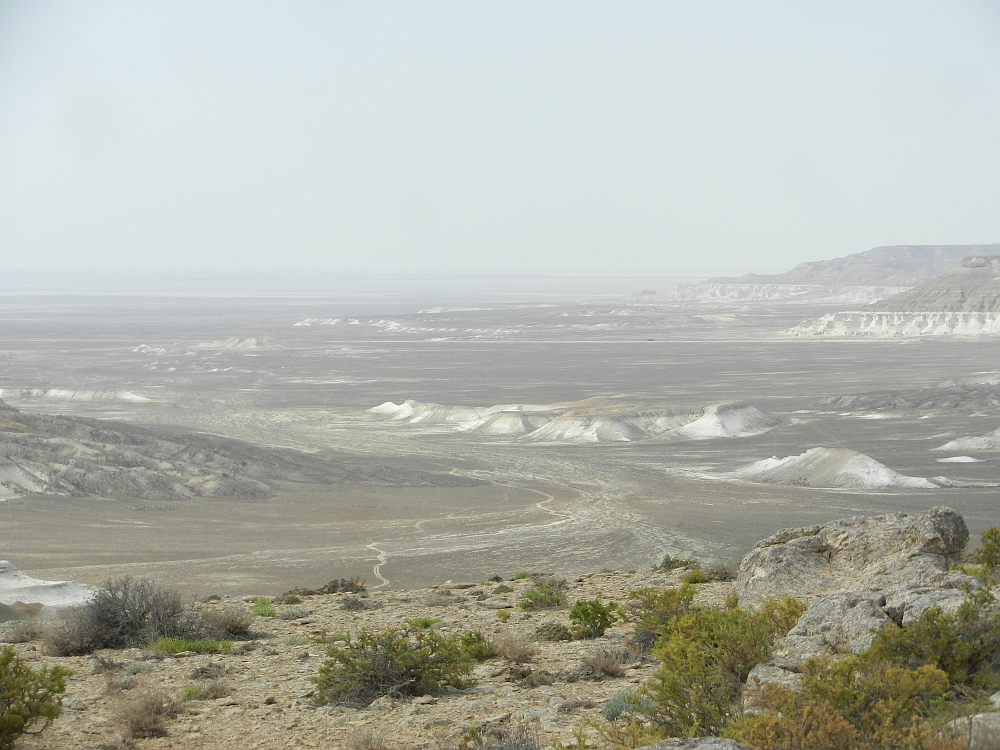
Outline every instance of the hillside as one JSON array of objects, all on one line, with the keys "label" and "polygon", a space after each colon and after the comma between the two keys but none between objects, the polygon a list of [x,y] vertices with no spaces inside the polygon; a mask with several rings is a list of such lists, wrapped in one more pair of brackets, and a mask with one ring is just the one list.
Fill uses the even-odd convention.
[{"label": "hillside", "polygon": [[868,305],[863,309],[881,312],[949,312],[994,313],[1000,312],[1000,257],[979,256],[966,256],[956,268],[921,285],[887,299]]},{"label": "hillside", "polygon": [[966,256],[1000,256],[1000,243],[980,245],[909,245],[877,247],[867,251],[833,259],[800,263],[789,271],[778,274],[748,274],[738,277],[719,277],[708,280],[713,284],[748,284],[854,286],[882,286],[913,287],[928,281],[950,270]]},{"label": "hillside", "polygon": [[144,427],[106,420],[25,413],[0,401],[0,499],[35,494],[58,495],[91,495],[162,500],[181,500],[193,497],[266,498],[284,483],[341,483],[403,486],[476,484],[475,480],[411,470],[402,471],[329,453],[320,454],[251,443],[208,434]]}]

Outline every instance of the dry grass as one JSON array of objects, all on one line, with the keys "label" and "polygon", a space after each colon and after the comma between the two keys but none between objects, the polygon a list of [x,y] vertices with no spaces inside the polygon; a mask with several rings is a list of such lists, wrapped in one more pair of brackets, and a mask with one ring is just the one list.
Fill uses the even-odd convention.
[{"label": "dry grass", "polygon": [[32,642],[40,639],[45,635],[45,627],[39,622],[35,620],[22,620],[13,625],[3,636],[2,640],[7,643],[15,644]]},{"label": "dry grass", "polygon": [[125,740],[167,736],[167,721],[176,717],[180,709],[180,705],[178,701],[164,692],[154,691],[129,699],[122,704],[117,713],[116,719]]},{"label": "dry grass", "polygon": [[198,698],[201,700],[213,700],[231,695],[233,691],[232,688],[227,681],[219,679],[214,679],[207,682],[198,692]]},{"label": "dry grass", "polygon": [[347,745],[350,750],[390,750],[390,745],[383,732],[375,727],[363,727],[351,733],[347,740]]},{"label": "dry grass", "polygon": [[625,676],[626,666],[635,660],[637,653],[635,647],[613,644],[607,644],[594,649],[582,658],[581,662],[585,670],[596,676],[600,675],[615,678]]},{"label": "dry grass", "polygon": [[500,658],[517,663],[522,664],[532,662],[537,653],[537,649],[529,644],[506,637],[501,637],[496,642],[497,654]]},{"label": "dry grass", "polygon": [[241,606],[230,606],[220,610],[203,614],[204,619],[220,630],[228,635],[236,637],[243,637],[249,634],[252,623],[252,616],[246,608]]}]

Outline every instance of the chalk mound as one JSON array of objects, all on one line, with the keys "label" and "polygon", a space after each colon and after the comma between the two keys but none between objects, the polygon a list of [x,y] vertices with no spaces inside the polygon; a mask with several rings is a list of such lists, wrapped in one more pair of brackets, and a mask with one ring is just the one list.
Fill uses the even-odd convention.
[{"label": "chalk mound", "polygon": [[817,447],[798,455],[782,458],[774,457],[753,463],[729,473],[729,477],[756,483],[788,485],[822,488],[864,488],[875,489],[886,488],[931,489],[959,486],[958,483],[943,477],[925,478],[902,475],[867,455],[849,449]]},{"label": "chalk mound", "polygon": [[[39,604],[46,608],[55,609],[82,605],[91,599],[92,592],[80,585],[73,582],[65,581],[54,582],[35,579],[19,571],[8,561],[0,560],[0,604],[9,607],[19,604],[26,605]],[[20,608],[14,607],[15,612]]]},{"label": "chalk mound", "polygon": [[946,463],[974,463],[983,462],[983,459],[979,459],[972,457],[962,455],[964,456],[957,456],[937,459],[937,462]]},{"label": "chalk mound", "polygon": [[539,429],[525,436],[524,440],[530,442],[571,442],[580,443],[629,442],[662,436],[681,426],[687,420],[670,412],[644,411],[609,412],[598,410],[570,410],[555,418]]},{"label": "chalk mound", "polygon": [[264,337],[249,337],[245,338],[235,337],[231,337],[223,340],[211,341],[194,344],[195,348],[208,349],[224,349],[228,350],[233,349],[239,350],[272,348],[278,345],[272,339]]},{"label": "chalk mound", "polygon": [[998,429],[985,435],[976,437],[964,437],[953,440],[933,450],[940,451],[989,451],[1000,450],[1000,427]]},{"label": "chalk mound", "polygon": [[0,398],[31,399],[36,398],[74,400],[79,401],[116,401],[139,402],[151,402],[155,400],[127,390],[88,390],[57,388],[7,388],[0,390]]},{"label": "chalk mound", "polygon": [[508,404],[485,407],[467,406],[451,406],[407,400],[400,404],[387,402],[367,410],[372,414],[408,424],[447,427],[464,434],[513,437],[529,442],[589,443],[626,442],[654,439],[666,441],[695,440],[758,435],[771,429],[781,423],[746,403],[732,403],[709,406],[698,412],[678,411],[665,407],[637,408],[633,405],[598,403],[591,401],[550,404]]},{"label": "chalk mound", "polygon": [[532,433],[552,421],[557,415],[551,411],[500,411],[489,414],[471,423],[462,425],[459,430],[463,432],[474,433],[486,435],[511,435],[518,436]]},{"label": "chalk mound", "polygon": [[765,433],[781,423],[750,404],[736,402],[706,407],[703,415],[698,419],[680,427],[675,431],[678,435],[692,439],[704,439],[746,437]]}]

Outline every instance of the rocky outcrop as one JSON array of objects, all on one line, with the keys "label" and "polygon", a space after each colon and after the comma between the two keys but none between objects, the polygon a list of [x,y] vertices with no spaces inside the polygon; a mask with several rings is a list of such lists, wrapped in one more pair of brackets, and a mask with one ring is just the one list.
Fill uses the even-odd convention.
[{"label": "rocky outcrop", "polygon": [[903,514],[847,518],[819,526],[785,529],[758,543],[740,564],[736,585],[740,606],[758,608],[767,598],[788,596],[809,601],[809,607],[789,633],[777,642],[773,659],[751,671],[744,704],[751,709],[759,699],[761,687],[768,683],[794,684],[803,665],[810,658],[834,659],[868,649],[876,632],[893,622],[904,626],[933,606],[953,613],[965,598],[963,585],[974,581],[968,576],[948,569],[964,548],[969,536],[963,517],[948,507],[936,507],[918,516]]}]

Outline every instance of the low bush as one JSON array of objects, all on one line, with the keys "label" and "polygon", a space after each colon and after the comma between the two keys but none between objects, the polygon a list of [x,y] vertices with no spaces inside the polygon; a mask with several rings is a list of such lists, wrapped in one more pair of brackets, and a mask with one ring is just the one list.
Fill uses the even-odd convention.
[{"label": "low bush", "polygon": [[340,608],[347,611],[361,611],[368,608],[366,602],[357,596],[348,595],[343,597],[340,603]]},{"label": "low bush", "polygon": [[751,669],[769,657],[775,632],[771,623],[764,614],[737,609],[722,611],[694,608],[668,622],[652,654],[662,662],[647,689],[656,709],[647,718],[667,736],[689,737],[718,734],[732,715],[738,713],[738,701],[742,685]]},{"label": "low bush", "polygon": [[165,693],[157,691],[142,694],[123,703],[119,709],[116,717],[124,739],[128,741],[140,738],[161,737],[167,734],[166,721],[176,717],[180,709],[179,702]]},{"label": "low bush", "polygon": [[318,589],[294,588],[275,598],[273,603],[288,605],[302,603],[302,597],[341,593],[362,594],[367,593],[364,579],[356,576],[349,579],[335,579],[330,581],[324,586]]},{"label": "low bush", "polygon": [[570,641],[574,639],[573,633],[569,627],[560,623],[550,622],[539,626],[535,631],[534,635],[537,640],[554,642],[563,641]]},{"label": "low bush", "polygon": [[198,700],[213,700],[231,695],[232,689],[226,681],[218,679],[213,679],[201,686],[193,686],[186,688],[182,692],[180,701]]},{"label": "low bush", "polygon": [[778,685],[764,686],[763,697],[770,710],[760,713],[743,715],[726,733],[753,748],[767,748],[771,750],[880,750],[897,748],[911,750],[940,746],[938,737],[925,720],[935,700],[940,699],[948,689],[948,676],[936,667],[924,666],[912,670],[892,667],[886,661],[859,655],[830,666],[816,661],[806,663],[800,692]]},{"label": "low bush", "polygon": [[286,646],[300,646],[309,644],[312,640],[310,638],[303,636],[287,636],[282,640],[282,644]]},{"label": "low bush", "polygon": [[249,635],[252,624],[252,617],[246,608],[239,606],[230,606],[220,610],[203,613],[202,618],[223,633],[235,637],[245,637]]},{"label": "low bush", "polygon": [[447,686],[461,688],[466,686],[474,661],[463,648],[458,638],[442,636],[430,629],[418,629],[412,639],[393,630],[376,633],[362,630],[343,648],[331,647],[316,679],[316,697],[319,702],[358,707],[365,707],[378,697],[386,695],[397,697],[423,695]]},{"label": "low bush", "polygon": [[152,672],[154,667],[146,662],[134,662],[123,669],[125,676],[133,676],[138,674]]},{"label": "low bush", "polygon": [[592,600],[579,600],[574,603],[569,612],[569,619],[575,626],[575,634],[582,638],[595,638],[603,636],[608,629],[621,619],[619,607],[615,603],[605,604],[599,597]]},{"label": "low bush", "polygon": [[155,653],[171,655],[186,652],[221,654],[228,654],[233,644],[229,641],[211,640],[188,640],[181,638],[161,638],[152,645],[152,649]]},{"label": "low bush", "polygon": [[64,622],[48,631],[45,642],[53,655],[65,656],[86,654],[102,648],[117,649],[144,645],[157,638],[189,635],[204,629],[192,612],[184,607],[177,592],[159,587],[150,580],[125,577],[107,582],[97,590],[89,603],[68,613]]},{"label": "low bush", "polygon": [[522,597],[518,604],[520,608],[527,610],[533,610],[560,606],[566,602],[566,593],[555,584],[548,582],[540,582],[522,592]]},{"label": "low bush", "polygon": [[420,628],[431,628],[436,624],[440,623],[442,621],[438,618],[422,617],[411,619],[410,623],[413,627]]},{"label": "low bush", "polygon": [[636,651],[632,648],[618,644],[613,645],[605,645],[594,649],[583,657],[581,661],[584,673],[590,676],[599,678],[604,676],[614,678],[621,677],[625,674],[626,666],[634,661],[636,657]]},{"label": "low bush", "polygon": [[537,649],[523,641],[508,637],[501,637],[496,642],[498,656],[505,660],[521,664],[525,664],[531,662],[537,653]]},{"label": "low bush", "polygon": [[4,642],[17,644],[31,642],[41,638],[45,635],[46,630],[43,624],[36,620],[21,620],[16,623],[4,634],[2,639]]},{"label": "low bush", "polygon": [[636,620],[633,640],[644,652],[648,652],[660,637],[668,624],[678,617],[690,611],[695,592],[691,585],[683,585],[679,588],[662,590],[647,588],[629,591],[627,608]]},{"label": "low bush", "polygon": [[277,611],[273,605],[271,599],[264,597],[255,599],[250,610],[251,617],[272,618],[277,617]]},{"label": "low bush", "polygon": [[7,750],[12,747],[19,737],[27,731],[39,732],[60,715],[62,695],[65,691],[65,681],[70,672],[60,667],[43,667],[35,670],[18,658],[13,648],[7,645],[0,652],[0,749]]},{"label": "low bush", "polygon": [[310,611],[302,607],[294,606],[284,610],[283,610],[278,613],[278,617],[283,620],[294,620],[303,618],[309,616]]},{"label": "low bush", "polygon": [[709,579],[706,573],[699,567],[695,567],[690,570],[681,576],[681,582],[685,584],[694,584],[707,582]]},{"label": "low bush", "polygon": [[461,646],[469,656],[478,661],[489,659],[497,655],[498,651],[497,645],[491,641],[481,632],[477,630],[463,632],[458,638]]},{"label": "low bush", "polygon": [[627,691],[616,695],[609,699],[602,707],[602,715],[606,721],[613,722],[623,715],[641,715],[649,714],[653,709],[654,705],[649,697],[633,691]]},{"label": "low bush", "polygon": [[660,563],[652,568],[652,572],[669,572],[676,569],[684,567],[689,567],[698,565],[698,561],[691,559],[682,559],[666,554]]}]

